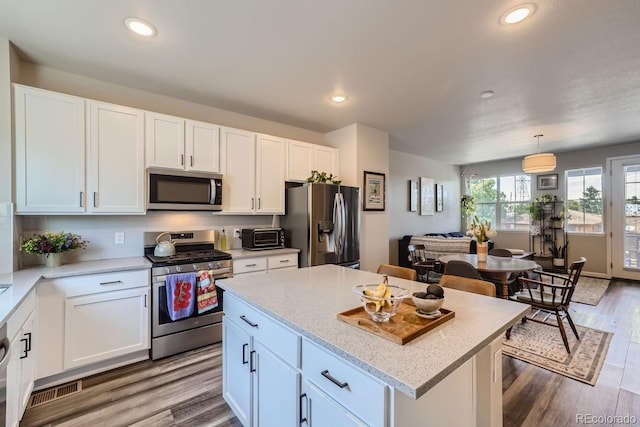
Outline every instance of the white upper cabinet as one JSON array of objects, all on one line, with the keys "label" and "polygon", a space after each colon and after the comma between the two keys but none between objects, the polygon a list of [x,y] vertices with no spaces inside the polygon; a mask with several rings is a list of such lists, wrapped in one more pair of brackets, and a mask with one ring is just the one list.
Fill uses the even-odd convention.
[{"label": "white upper cabinet", "polygon": [[186,120],[185,159],[185,169],[195,171],[212,172],[216,173],[220,171],[219,164],[220,147],[219,140],[220,127],[216,125],[208,123],[191,120]]},{"label": "white upper cabinet", "polygon": [[219,126],[212,124],[156,113],[148,112],[146,116],[146,166],[192,171],[213,172],[219,172]]},{"label": "white upper cabinet", "polygon": [[16,171],[16,211],[20,213],[47,214],[90,213],[122,214],[144,213],[144,111],[19,85],[15,85]]},{"label": "white upper cabinet", "polygon": [[136,109],[89,100],[90,155],[88,181],[88,210],[97,213],[145,213],[144,195],[145,186],[144,177],[144,112]]},{"label": "white upper cabinet", "polygon": [[307,143],[293,140],[287,140],[287,156],[286,179],[288,181],[305,182],[307,178],[311,175],[311,171],[315,170],[336,176],[338,175],[338,151],[336,148]]},{"label": "white upper cabinet", "polygon": [[185,134],[185,120],[177,117],[156,113],[148,112],[146,115],[146,167],[155,167],[185,170],[185,152],[184,148]]},{"label": "white upper cabinet", "polygon": [[14,85],[15,149],[15,158],[16,212],[21,213],[84,213],[85,186],[85,101],[81,98],[23,86]]},{"label": "white upper cabinet", "polygon": [[220,164],[223,176],[223,213],[244,214],[284,214],[284,186],[286,143],[284,139],[231,128],[222,127],[220,132],[221,154]]}]

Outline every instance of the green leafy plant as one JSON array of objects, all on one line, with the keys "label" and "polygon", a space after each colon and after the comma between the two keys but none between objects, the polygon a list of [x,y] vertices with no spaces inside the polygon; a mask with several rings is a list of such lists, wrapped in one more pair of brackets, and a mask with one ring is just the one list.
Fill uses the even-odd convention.
[{"label": "green leafy plant", "polygon": [[470,218],[473,213],[475,212],[476,206],[475,198],[471,195],[466,195],[466,194],[461,197],[460,205],[462,217],[466,219]]},{"label": "green leafy plant", "polygon": [[564,259],[565,257],[568,244],[568,242],[567,241],[564,245],[558,246],[555,245],[550,248],[550,252],[552,257],[555,258],[560,258]]},{"label": "green leafy plant", "polygon": [[538,202],[534,201],[527,206],[527,210],[529,214],[531,223],[535,223],[533,222],[538,221],[542,218],[543,211],[542,207]]},{"label": "green leafy plant", "polygon": [[342,181],[337,179],[338,177],[331,174],[327,175],[327,172],[320,172],[316,170],[312,170],[310,176],[306,180],[306,182],[311,183],[331,183],[336,185],[340,185]]},{"label": "green leafy plant", "polygon": [[40,254],[59,253],[76,250],[77,249],[85,249],[89,241],[83,240],[80,235],[69,233],[62,231],[59,233],[53,233],[46,231],[42,234],[36,234],[31,238],[25,241],[21,247],[29,254]]}]

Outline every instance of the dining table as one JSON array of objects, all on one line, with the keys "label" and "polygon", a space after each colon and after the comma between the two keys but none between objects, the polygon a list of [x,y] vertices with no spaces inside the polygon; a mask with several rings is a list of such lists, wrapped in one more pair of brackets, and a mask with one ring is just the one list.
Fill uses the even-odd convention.
[{"label": "dining table", "polygon": [[538,265],[535,261],[523,259],[500,257],[488,255],[486,261],[478,261],[477,254],[452,254],[439,257],[439,261],[444,264],[454,260],[465,261],[471,264],[480,272],[500,273],[502,288],[502,298],[509,299],[508,290],[508,280],[510,273],[530,271],[535,269]]}]

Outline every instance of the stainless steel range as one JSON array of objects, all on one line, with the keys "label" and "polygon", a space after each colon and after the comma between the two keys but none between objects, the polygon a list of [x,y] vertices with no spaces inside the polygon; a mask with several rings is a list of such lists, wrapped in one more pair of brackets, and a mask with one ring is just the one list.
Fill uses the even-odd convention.
[{"label": "stainless steel range", "polygon": [[[162,232],[144,232],[144,254],[152,263],[152,326],[151,359],[157,359],[221,341],[222,337],[223,295],[222,289],[216,287],[217,306],[200,314],[197,306],[192,314],[175,320],[170,317],[167,290],[167,279],[171,275],[184,273],[208,271],[214,280],[233,276],[231,254],[214,249],[215,235],[213,230],[168,232],[163,239],[169,238],[175,249],[175,255],[159,256],[153,255],[157,245],[157,238]],[[155,253],[168,253],[166,243],[161,250]],[[196,298],[196,289],[193,289],[193,298]]]}]

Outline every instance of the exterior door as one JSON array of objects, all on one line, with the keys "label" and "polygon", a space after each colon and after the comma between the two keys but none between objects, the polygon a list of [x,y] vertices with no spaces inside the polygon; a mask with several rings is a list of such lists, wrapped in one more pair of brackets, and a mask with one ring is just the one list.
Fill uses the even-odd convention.
[{"label": "exterior door", "polygon": [[611,192],[612,198],[610,206],[611,213],[610,217],[611,225],[611,259],[612,275],[616,277],[637,280],[640,275],[640,264],[639,260],[640,252],[640,156],[611,159],[610,169],[611,173]]}]

